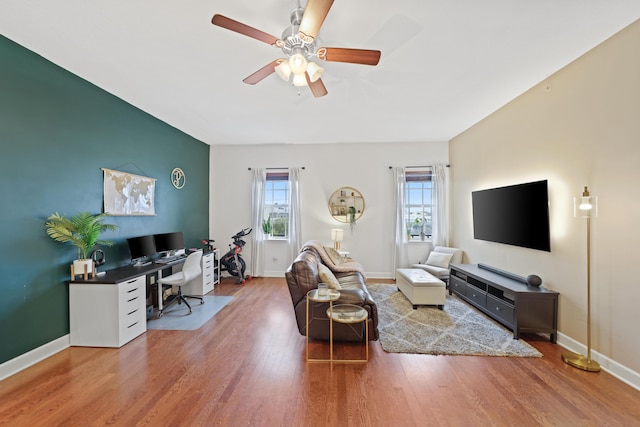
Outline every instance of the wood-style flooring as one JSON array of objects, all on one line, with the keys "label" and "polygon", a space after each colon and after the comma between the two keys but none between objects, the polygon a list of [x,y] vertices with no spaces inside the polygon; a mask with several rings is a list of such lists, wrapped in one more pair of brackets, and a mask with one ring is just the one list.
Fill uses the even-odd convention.
[{"label": "wood-style flooring", "polygon": [[0,382],[0,426],[324,426],[640,426],[640,392],[604,372],[596,373],[584,372],[564,364],[559,356],[561,348],[533,335],[524,337],[544,354],[544,358],[522,358],[393,354],[384,352],[378,342],[371,342],[369,364],[330,364],[305,362],[305,339],[297,331],[288,289],[283,278],[257,278],[240,286],[226,278],[213,294],[236,296],[233,300],[201,328],[194,331],[149,331],[119,349],[71,347],[44,361]]}]

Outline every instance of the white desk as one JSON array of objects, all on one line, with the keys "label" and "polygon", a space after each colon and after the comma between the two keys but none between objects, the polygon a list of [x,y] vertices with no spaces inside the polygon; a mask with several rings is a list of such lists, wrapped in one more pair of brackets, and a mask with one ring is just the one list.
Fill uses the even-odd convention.
[{"label": "white desk", "polygon": [[[179,258],[167,264],[151,264],[138,267],[130,265],[105,271],[105,274],[88,279],[78,278],[69,282],[70,328],[70,342],[72,346],[107,347],[120,347],[146,331],[146,294],[147,277],[155,277],[155,273],[162,277],[165,273],[181,267],[186,258]],[[158,306],[162,310],[162,290],[158,289]],[[158,285],[150,280],[149,285]]]}]

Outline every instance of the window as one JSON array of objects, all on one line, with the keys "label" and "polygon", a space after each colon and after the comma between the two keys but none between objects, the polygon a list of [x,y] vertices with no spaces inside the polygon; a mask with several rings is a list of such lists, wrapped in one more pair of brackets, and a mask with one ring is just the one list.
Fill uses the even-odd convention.
[{"label": "window", "polygon": [[404,222],[407,229],[407,241],[419,241],[432,238],[432,206],[433,184],[431,167],[427,169],[405,171],[405,193]]},{"label": "window", "polygon": [[289,189],[288,172],[267,172],[264,193],[264,206],[263,219],[271,221],[271,236],[279,238],[287,238],[289,234]]}]

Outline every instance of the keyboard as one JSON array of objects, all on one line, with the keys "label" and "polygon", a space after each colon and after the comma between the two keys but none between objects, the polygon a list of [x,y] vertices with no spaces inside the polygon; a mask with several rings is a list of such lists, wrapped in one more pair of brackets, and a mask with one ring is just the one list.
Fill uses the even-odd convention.
[{"label": "keyboard", "polygon": [[178,255],[176,256],[159,258],[155,260],[156,265],[157,264],[167,264],[186,258],[186,256],[184,255]]}]

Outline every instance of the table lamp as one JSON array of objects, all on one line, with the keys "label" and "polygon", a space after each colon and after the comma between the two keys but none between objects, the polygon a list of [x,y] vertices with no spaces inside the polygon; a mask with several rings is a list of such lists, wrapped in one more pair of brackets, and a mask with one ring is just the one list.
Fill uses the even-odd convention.
[{"label": "table lamp", "polygon": [[341,229],[332,229],[331,232],[331,239],[334,243],[334,249],[339,250],[340,248],[340,243],[343,239],[344,235],[344,231]]}]

